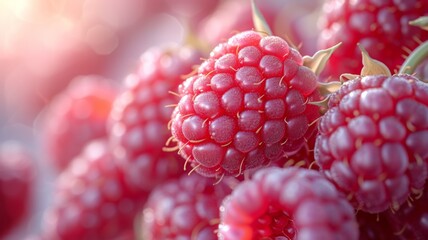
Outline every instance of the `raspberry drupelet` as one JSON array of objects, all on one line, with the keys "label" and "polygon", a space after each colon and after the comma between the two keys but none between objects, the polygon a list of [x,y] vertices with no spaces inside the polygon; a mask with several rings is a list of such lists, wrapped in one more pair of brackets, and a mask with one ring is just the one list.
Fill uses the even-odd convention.
[{"label": "raspberry drupelet", "polygon": [[45,239],[56,240],[67,240],[80,239],[84,240],[97,239],[119,239],[123,236],[133,232],[133,226],[134,218],[141,209],[146,196],[128,185],[124,179],[125,172],[116,165],[107,141],[102,139],[98,139],[90,142],[65,170],[60,174],[57,181],[52,203],[46,211],[43,226],[43,235]]},{"label": "raspberry drupelet", "polygon": [[57,170],[61,171],[66,168],[72,159],[78,155],[86,144],[95,139],[107,136],[106,123],[114,100],[118,93],[115,85],[112,81],[101,76],[91,75],[77,77],[70,83],[66,89],[58,94],[48,106],[42,117],[42,134],[44,146],[48,155],[47,157]]}]

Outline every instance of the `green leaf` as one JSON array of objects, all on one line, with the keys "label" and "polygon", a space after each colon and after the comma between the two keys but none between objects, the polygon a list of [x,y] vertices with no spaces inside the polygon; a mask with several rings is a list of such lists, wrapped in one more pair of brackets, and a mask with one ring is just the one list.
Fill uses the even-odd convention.
[{"label": "green leaf", "polygon": [[423,29],[428,31],[428,16],[423,16],[421,17],[420,17],[414,20],[409,22],[410,25],[419,27]]},{"label": "green leaf", "polygon": [[391,73],[387,66],[383,63],[370,57],[370,56],[366,50],[360,45],[362,44],[358,44],[362,54],[362,57],[363,67],[360,74],[361,76],[376,75],[380,75],[391,76]]},{"label": "green leaf", "polygon": [[320,50],[315,53],[312,57],[310,56],[304,56],[303,59],[303,65],[309,68],[318,76],[323,70],[324,69],[327,62],[333,53],[341,44],[342,43],[339,43],[334,46],[330,48],[324,50]]},{"label": "green leaf", "polygon": [[256,31],[263,32],[269,35],[272,35],[272,32],[266,20],[262,14],[260,10],[257,6],[255,2],[255,0],[251,0],[252,12],[253,23]]}]

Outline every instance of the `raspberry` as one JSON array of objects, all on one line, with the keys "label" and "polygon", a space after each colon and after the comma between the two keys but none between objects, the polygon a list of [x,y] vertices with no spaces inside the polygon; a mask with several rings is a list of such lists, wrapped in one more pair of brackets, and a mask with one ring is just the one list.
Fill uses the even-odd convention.
[{"label": "raspberry", "polygon": [[35,171],[30,154],[19,142],[11,141],[0,143],[0,238],[2,238],[21,222],[22,222],[28,212],[30,204],[29,200],[32,194],[32,182],[34,179]]},{"label": "raspberry", "polygon": [[372,213],[377,213],[390,208],[396,209],[409,197],[412,192],[416,193],[422,189],[427,177],[427,169],[428,151],[427,147],[428,133],[428,85],[409,75],[401,74],[389,77],[378,75],[362,77],[347,82],[329,99],[329,109],[319,122],[319,135],[316,141],[315,150],[315,160],[322,170],[350,197],[357,208]]},{"label": "raspberry", "polygon": [[177,91],[179,85],[182,81],[181,76],[192,71],[192,66],[200,61],[200,54],[195,48],[180,46],[172,46],[152,48],[142,54],[138,68],[126,77],[126,90],[115,100],[109,120],[108,132],[111,146],[120,166],[126,171],[126,176],[128,183],[148,193],[156,185],[168,179],[181,175],[184,162],[176,153],[163,151],[164,146],[171,134],[168,129],[168,123],[171,117],[172,108],[168,107],[178,103],[178,97],[170,93]]},{"label": "raspberry", "polygon": [[110,81],[102,77],[93,75],[91,76],[85,76],[74,79],[67,88],[52,100],[42,118],[42,135],[48,157],[57,169],[62,170],[66,167],[73,158],[79,154],[84,146],[91,140],[107,136],[106,123],[114,100],[117,94],[117,90]]},{"label": "raspberry", "polygon": [[137,213],[141,208],[142,196],[127,186],[124,180],[124,173],[115,164],[107,143],[103,140],[94,140],[87,145],[83,150],[81,154],[76,157],[66,170],[62,172],[57,181],[52,204],[46,212],[44,224],[44,236],[48,239],[89,239],[118,239],[121,235],[126,234],[132,231],[134,218]]},{"label": "raspberry", "polygon": [[155,188],[151,194],[147,202],[143,212],[142,235],[144,239],[148,240],[159,239],[201,239],[199,240],[217,239],[216,235],[216,231],[218,223],[220,204],[224,197],[231,193],[231,189],[228,184],[228,180],[224,179],[216,185],[213,179],[203,177],[197,174],[190,175],[184,175],[180,178],[176,180],[172,180]]},{"label": "raspberry", "polygon": [[421,41],[428,40],[428,32],[414,26],[410,26],[408,22],[417,18],[428,14],[428,2],[425,0],[397,0],[391,1],[355,0],[330,0],[325,2],[320,21],[321,23],[321,33],[318,40],[320,49],[323,49],[332,46],[342,41],[341,47],[337,49],[330,59],[323,74],[327,77],[332,77],[336,80],[343,73],[359,73],[362,66],[360,52],[356,44],[359,43],[370,53],[373,58],[385,63],[392,73],[403,63],[402,55],[408,55],[408,51],[417,47]]},{"label": "raspberry", "polygon": [[322,174],[317,171],[294,167],[284,169],[275,167],[261,169],[249,180],[242,182],[233,190],[232,194],[225,198],[220,209],[219,239],[225,240],[232,239],[296,239],[300,240],[307,239],[358,239],[358,227],[352,206]]},{"label": "raspberry", "polygon": [[190,162],[197,172],[206,176],[217,176],[242,173],[246,169],[250,169],[276,161],[286,156],[298,152],[313,134],[317,126],[310,124],[319,117],[318,107],[306,103],[315,100],[318,96],[316,76],[309,68],[302,66],[302,57],[281,38],[274,36],[265,36],[254,31],[247,31],[235,35],[226,42],[219,45],[212,51],[209,58],[201,64],[196,75],[189,77],[180,87],[181,99],[173,114],[171,130],[179,146],[179,153]]}]

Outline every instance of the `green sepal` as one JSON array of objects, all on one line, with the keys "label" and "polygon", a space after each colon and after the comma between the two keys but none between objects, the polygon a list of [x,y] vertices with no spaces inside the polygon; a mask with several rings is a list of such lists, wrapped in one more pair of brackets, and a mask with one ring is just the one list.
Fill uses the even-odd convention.
[{"label": "green sepal", "polygon": [[376,75],[380,75],[391,76],[391,73],[388,67],[383,63],[375,59],[371,58],[367,51],[360,45],[362,44],[358,44],[362,54],[362,57],[363,67],[360,74],[361,76]]},{"label": "green sepal", "polygon": [[361,76],[357,74],[343,73],[345,74],[341,74],[340,77],[340,82],[342,83],[347,81],[352,80]]},{"label": "green sepal", "polygon": [[416,19],[409,22],[410,25],[419,27],[423,29],[428,31],[428,16],[423,16],[421,17],[420,17]]},{"label": "green sepal", "polygon": [[315,75],[319,76],[320,74],[324,69],[326,65],[326,64],[333,53],[341,44],[342,43],[339,43],[335,45],[334,46],[327,49],[317,51],[313,56],[304,56],[303,59],[303,65],[311,69],[315,74]]},{"label": "green sepal", "polygon": [[339,90],[342,85],[342,83],[338,81],[334,81],[330,82],[322,83],[320,81],[318,84],[318,89],[321,95],[323,96],[327,96]]},{"label": "green sepal", "polygon": [[255,2],[255,0],[251,0],[252,12],[253,23],[256,31],[265,33],[269,35],[272,35],[272,31],[269,26],[266,20],[260,10],[257,6]]}]

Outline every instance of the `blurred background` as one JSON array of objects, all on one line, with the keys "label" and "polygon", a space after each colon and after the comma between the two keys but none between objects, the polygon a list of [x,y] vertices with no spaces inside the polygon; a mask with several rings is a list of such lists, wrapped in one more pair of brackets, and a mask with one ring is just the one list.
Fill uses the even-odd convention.
[{"label": "blurred background", "polygon": [[[31,125],[35,118],[44,106],[74,78],[79,75],[98,74],[119,82],[132,68],[141,53],[150,46],[172,41],[177,42],[188,41],[191,34],[194,45],[199,44],[209,49],[236,32],[252,28],[249,0],[63,0],[0,0],[0,90],[1,122],[6,123],[16,122]],[[318,8],[322,1],[300,0],[260,0],[258,4],[276,34],[285,37],[299,45],[303,53],[311,54],[314,50],[313,40],[316,32],[311,26],[315,27],[314,10]]]},{"label": "blurred background", "polygon": [[[27,147],[36,162],[37,170],[35,181],[36,186],[29,217],[10,233],[6,240],[21,239],[39,231],[43,211],[48,204],[56,173],[44,159],[48,158],[39,143],[43,133],[40,129],[41,116],[52,101],[59,94],[76,78],[88,75],[98,75],[119,85],[127,74],[134,70],[140,56],[147,48],[172,42],[193,44],[202,50],[207,55],[214,46],[239,31],[252,29],[251,8],[249,0],[12,0],[0,0],[0,141],[17,140]],[[257,0],[258,5],[275,34],[283,37],[300,49],[302,54],[309,55],[315,53],[316,19],[322,0]]]}]

